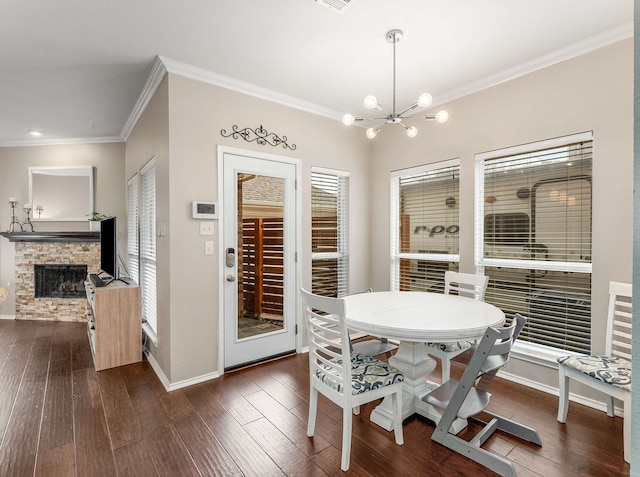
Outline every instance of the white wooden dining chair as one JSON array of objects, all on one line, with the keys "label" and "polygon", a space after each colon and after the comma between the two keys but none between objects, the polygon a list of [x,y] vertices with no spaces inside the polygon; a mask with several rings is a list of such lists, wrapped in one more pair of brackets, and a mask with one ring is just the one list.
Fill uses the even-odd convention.
[{"label": "white wooden dining chair", "polygon": [[[455,294],[475,299],[480,301],[484,300],[489,278],[488,276],[463,273],[451,271],[445,271],[445,294]],[[475,341],[461,340],[461,341],[437,343],[439,342],[427,343],[427,353],[441,361],[441,373],[442,377],[441,382],[443,383],[450,379],[450,363],[451,359],[471,348]]]},{"label": "white wooden dining chair", "polygon": [[609,283],[609,300],[605,349],[604,355],[590,356],[565,356],[558,358],[559,370],[559,403],[557,420],[562,423],[566,422],[569,400],[569,380],[572,379],[598,390],[607,395],[607,415],[614,417],[614,398],[621,400],[623,404],[623,435],[624,457],[625,461],[630,462],[631,454],[630,450],[631,428],[631,367],[632,303],[632,284],[613,282]]},{"label": "white wooden dining chair", "polygon": [[344,472],[349,469],[352,432],[353,410],[363,404],[388,396],[392,397],[393,417],[395,440],[398,445],[403,444],[402,418],[402,384],[404,377],[399,371],[386,363],[373,357],[351,353],[348,332],[345,320],[345,303],[343,299],[320,296],[301,289],[302,301],[306,318],[309,348],[310,393],[307,434],[310,438],[314,435],[319,392],[343,409],[343,427],[341,468]]},{"label": "white wooden dining chair", "polygon": [[[498,328],[487,328],[460,380],[450,379],[424,397],[423,401],[445,411],[432,435],[433,440],[503,476],[516,477],[516,471],[511,462],[504,457],[481,447],[497,429],[538,445],[543,445],[536,430],[487,411],[491,395],[487,390],[498,370],[508,362],[515,338],[524,325],[526,318],[517,314],[508,327]],[[483,413],[480,423],[485,425],[469,441],[452,433],[451,426],[456,418],[469,419]]]}]

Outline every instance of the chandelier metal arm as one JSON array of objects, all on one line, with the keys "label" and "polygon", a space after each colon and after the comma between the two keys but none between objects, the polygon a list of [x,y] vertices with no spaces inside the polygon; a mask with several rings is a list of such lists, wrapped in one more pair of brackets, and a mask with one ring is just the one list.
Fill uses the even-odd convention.
[{"label": "chandelier metal arm", "polygon": [[389,116],[393,115],[386,110],[378,103],[376,110],[380,111],[386,115]]},{"label": "chandelier metal arm", "polygon": [[399,114],[398,116],[403,117],[405,114],[415,110],[419,108],[420,107],[418,103],[416,102],[406,109],[400,113]]},{"label": "chandelier metal arm", "polygon": [[[417,101],[400,113],[396,113],[396,44],[403,38],[403,31],[396,29],[387,32],[386,39],[388,43],[392,43],[393,47],[392,98],[392,113],[388,112],[380,105],[375,96],[371,95],[367,96],[364,101],[364,105],[366,109],[374,109],[382,112],[387,117],[355,117],[350,114],[345,114],[343,118],[343,123],[348,126],[355,122],[366,121],[383,121],[383,122],[368,129],[366,135],[371,139],[375,138],[382,125],[387,124],[400,124],[411,138],[416,136],[417,130],[415,126],[408,126],[403,123],[403,119],[416,119],[413,117],[405,117],[405,115],[418,109],[428,107],[432,101],[431,95],[427,93],[423,93],[419,96]],[[445,111],[440,111],[436,116],[427,115],[425,119],[430,120],[434,119],[441,123],[447,121],[449,114]]]},{"label": "chandelier metal arm", "polygon": [[354,120],[355,122],[368,121],[375,121],[379,120],[384,121],[386,122],[390,117],[391,116],[386,116],[384,117],[355,117]]}]

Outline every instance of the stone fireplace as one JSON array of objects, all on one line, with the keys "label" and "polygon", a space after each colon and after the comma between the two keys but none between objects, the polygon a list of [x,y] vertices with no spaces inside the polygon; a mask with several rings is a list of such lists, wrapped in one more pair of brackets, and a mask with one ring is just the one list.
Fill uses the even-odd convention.
[{"label": "stone fireplace", "polygon": [[[35,232],[19,234],[1,233],[15,243],[15,297],[16,319],[27,320],[71,321],[85,321],[86,300],[83,283],[89,273],[98,273],[100,266],[100,255],[99,232],[86,234],[61,233],[53,235]],[[47,274],[38,279],[38,272]]]}]

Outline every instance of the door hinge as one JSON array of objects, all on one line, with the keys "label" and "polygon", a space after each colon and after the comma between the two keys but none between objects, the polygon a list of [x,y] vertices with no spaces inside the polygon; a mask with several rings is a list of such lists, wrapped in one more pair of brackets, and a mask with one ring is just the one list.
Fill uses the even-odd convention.
[{"label": "door hinge", "polygon": [[297,263],[298,261],[298,254],[296,251],[294,254],[294,262]]},{"label": "door hinge", "polygon": [[295,327],[295,333],[297,336],[298,332],[298,324],[296,324]]},{"label": "door hinge", "polygon": [[298,182],[297,179],[294,179],[294,190],[297,190],[298,186]]}]

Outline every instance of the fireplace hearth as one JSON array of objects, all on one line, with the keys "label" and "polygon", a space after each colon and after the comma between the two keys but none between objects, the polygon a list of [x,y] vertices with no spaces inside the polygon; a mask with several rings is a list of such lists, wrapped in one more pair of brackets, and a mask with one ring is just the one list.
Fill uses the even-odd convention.
[{"label": "fireplace hearth", "polygon": [[85,295],[84,280],[86,279],[88,269],[87,265],[64,264],[34,264],[35,285],[34,294],[35,298],[83,298]]}]

